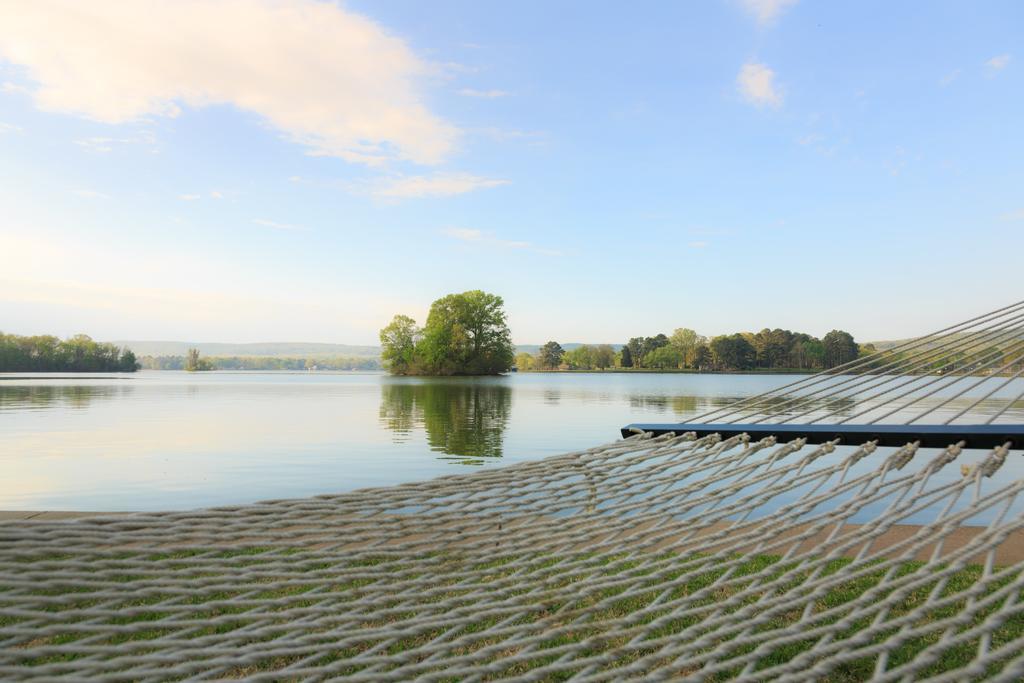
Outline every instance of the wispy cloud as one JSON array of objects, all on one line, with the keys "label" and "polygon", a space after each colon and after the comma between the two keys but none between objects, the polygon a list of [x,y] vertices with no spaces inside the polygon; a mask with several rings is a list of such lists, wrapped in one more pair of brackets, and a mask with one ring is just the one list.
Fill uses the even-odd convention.
[{"label": "wispy cloud", "polygon": [[317,153],[371,165],[398,158],[424,164],[440,163],[452,150],[459,131],[429,110],[420,90],[438,69],[419,58],[403,41],[369,18],[333,3],[310,0],[263,0],[213,3],[202,0],[139,0],[129,3],[82,3],[72,0],[41,3],[0,3],[0,59],[22,66],[32,74],[31,96],[39,109],[74,114],[105,123],[118,124],[150,117],[175,117],[184,108],[228,104],[257,115],[289,139]]},{"label": "wispy cloud", "polygon": [[715,227],[697,226],[686,229],[686,232],[693,237],[701,238],[723,236],[732,234],[735,231],[731,228]]},{"label": "wispy cloud", "polygon": [[482,177],[466,173],[438,173],[430,175],[404,176],[375,181],[365,186],[354,186],[356,193],[366,193],[380,199],[399,199],[455,196],[481,189],[492,188],[509,184],[509,180]]},{"label": "wispy cloud", "polygon": [[187,193],[178,195],[178,199],[184,201],[197,201],[203,199],[204,196],[210,199],[219,200],[225,199],[225,194],[220,191],[211,191],[206,194],[198,193]]},{"label": "wispy cloud", "polygon": [[797,4],[798,0],[740,0],[740,3],[744,10],[756,20],[758,24],[765,26],[773,24],[786,9]]},{"label": "wispy cloud", "polygon": [[547,144],[547,140],[548,134],[543,131],[536,131],[513,129],[506,129],[495,127],[483,127],[474,129],[468,132],[488,138],[497,142],[504,143],[514,141],[522,141],[529,146],[542,146]]},{"label": "wispy cloud", "polygon": [[749,62],[742,66],[736,80],[737,89],[744,100],[758,107],[766,106],[779,107],[783,101],[783,95],[775,82],[775,72],[764,64]]},{"label": "wispy cloud", "polygon": [[951,71],[944,76],[939,82],[942,87],[946,87],[955,81],[962,73],[962,69],[956,68]]},{"label": "wispy cloud", "polygon": [[526,250],[536,253],[549,256],[556,256],[561,255],[561,251],[540,247],[527,241],[501,239],[477,229],[456,227],[442,229],[441,233],[450,238],[466,243],[483,247],[511,250]]},{"label": "wispy cloud", "polygon": [[30,92],[26,86],[8,81],[6,81],[0,84],[0,92],[13,93],[25,93]]},{"label": "wispy cloud", "polygon": [[97,191],[86,189],[78,189],[73,191],[73,194],[81,198],[90,200],[103,199],[107,199],[110,197],[103,193]]},{"label": "wispy cloud", "polygon": [[478,242],[483,239],[483,235],[482,231],[475,229],[453,227],[442,230],[442,233],[455,239],[470,242]]},{"label": "wispy cloud", "polygon": [[806,147],[823,156],[828,157],[833,157],[844,147],[851,143],[848,138],[835,139],[830,140],[820,133],[813,132],[797,139],[797,143],[802,146]]},{"label": "wispy cloud", "polygon": [[274,221],[263,219],[254,219],[252,223],[265,227],[285,231],[293,231],[306,230],[303,226],[285,223],[281,223]]},{"label": "wispy cloud", "polygon": [[986,61],[985,65],[989,70],[992,73],[999,71],[1007,67],[1011,60],[1011,56],[1007,53],[1002,55],[996,56]]},{"label": "wispy cloud", "polygon": [[495,89],[487,90],[481,90],[469,88],[464,88],[458,91],[458,94],[469,97],[491,99],[499,98],[508,96],[510,93],[500,90]]},{"label": "wispy cloud", "polygon": [[688,247],[695,249],[700,249],[707,248],[710,244],[706,241],[692,241],[688,243]]},{"label": "wispy cloud", "polygon": [[[138,134],[126,137],[112,137],[96,136],[75,140],[75,144],[92,152],[101,153],[109,153],[118,145],[156,145],[156,137],[151,133],[147,131],[140,131]],[[154,149],[151,151],[158,151]]]},{"label": "wispy cloud", "polygon": [[20,132],[23,130],[20,126],[3,122],[0,122],[0,134]]},{"label": "wispy cloud", "polygon": [[1022,208],[1017,210],[1004,213],[999,216],[1000,219],[1006,221],[1024,221],[1024,208]]},{"label": "wispy cloud", "polygon": [[458,62],[450,61],[437,65],[441,73],[449,77],[453,77],[457,74],[472,74],[480,72],[480,67],[465,64]]},{"label": "wispy cloud", "polygon": [[889,175],[896,177],[901,175],[906,168],[908,156],[906,150],[902,147],[896,147],[890,157],[884,163]]}]

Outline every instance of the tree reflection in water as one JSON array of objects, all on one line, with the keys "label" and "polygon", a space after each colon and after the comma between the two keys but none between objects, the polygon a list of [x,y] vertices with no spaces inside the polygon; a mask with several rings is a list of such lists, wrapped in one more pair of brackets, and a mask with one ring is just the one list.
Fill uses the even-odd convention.
[{"label": "tree reflection in water", "polygon": [[512,389],[500,381],[457,380],[396,381],[383,383],[381,387],[380,421],[383,425],[395,433],[395,441],[406,441],[416,428],[423,427],[430,449],[446,454],[465,464],[481,464],[480,458],[502,457],[503,436],[511,413]]},{"label": "tree reflection in water", "polygon": [[73,408],[86,408],[93,400],[107,400],[126,397],[132,392],[133,386],[87,385],[6,385],[0,382],[0,410],[31,409],[48,408],[58,406],[65,406]]}]

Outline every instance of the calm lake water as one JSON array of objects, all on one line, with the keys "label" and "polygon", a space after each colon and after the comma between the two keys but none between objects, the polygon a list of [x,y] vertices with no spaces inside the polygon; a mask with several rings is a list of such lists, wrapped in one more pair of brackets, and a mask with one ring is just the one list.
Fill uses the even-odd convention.
[{"label": "calm lake water", "polygon": [[[795,381],[794,375],[588,374],[525,374],[479,379],[392,378],[378,373],[186,373],[145,371],[129,375],[35,378],[0,374],[0,510],[145,510],[182,509],[329,493],[397,483],[523,461],[590,447],[617,439],[621,427],[631,422],[677,422],[725,403]],[[1001,421],[1024,422],[1024,406],[1014,406]],[[1014,462],[1007,468],[1020,476],[1024,471]],[[1005,394],[1019,393],[1020,385],[1010,387]]]}]

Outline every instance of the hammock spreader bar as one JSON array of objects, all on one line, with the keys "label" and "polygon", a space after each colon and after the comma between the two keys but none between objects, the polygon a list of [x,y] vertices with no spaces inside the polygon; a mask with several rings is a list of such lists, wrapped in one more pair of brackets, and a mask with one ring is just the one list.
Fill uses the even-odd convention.
[{"label": "hammock spreader bar", "polygon": [[671,433],[679,435],[690,432],[695,433],[697,438],[718,434],[724,439],[747,433],[754,441],[769,436],[776,436],[780,442],[802,437],[812,444],[818,444],[837,439],[848,445],[877,441],[879,446],[900,446],[918,441],[920,446],[942,448],[963,441],[966,448],[997,448],[1009,442],[1012,448],[1024,448],[1024,425],[1002,424],[939,425],[933,424],[912,425],[902,424],[797,424],[685,423],[663,424],[633,423],[621,429],[624,438],[640,432],[649,432],[656,436]]}]

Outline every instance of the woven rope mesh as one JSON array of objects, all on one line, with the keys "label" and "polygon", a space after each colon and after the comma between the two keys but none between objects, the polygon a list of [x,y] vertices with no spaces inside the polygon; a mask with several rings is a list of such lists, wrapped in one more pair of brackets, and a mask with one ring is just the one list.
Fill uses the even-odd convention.
[{"label": "woven rope mesh", "polygon": [[[713,680],[1020,680],[1024,673],[1024,509],[1019,499],[1024,482],[1007,474],[1022,453],[1008,444],[990,450],[940,449],[777,440],[690,434],[642,434],[581,452],[419,483],[336,495],[201,511],[97,517],[68,522],[9,522],[0,529],[0,679],[137,681],[223,679],[400,681],[617,681],[631,678]],[[813,384],[802,393],[755,397],[706,418],[786,421],[813,404],[812,420],[837,410],[833,397],[813,395]],[[878,380],[931,382],[937,376],[891,365],[918,362],[905,347],[829,382],[826,389]],[[919,407],[950,422],[958,416],[994,395],[984,386],[981,394],[962,393]],[[962,355],[942,386],[975,381],[979,364],[964,356],[959,329],[945,348],[941,336],[928,347]],[[854,416],[859,405],[880,406],[872,386],[863,403],[848,399],[837,409]],[[1004,350],[997,380],[1020,376]],[[990,422],[1006,412],[993,407]]]}]

